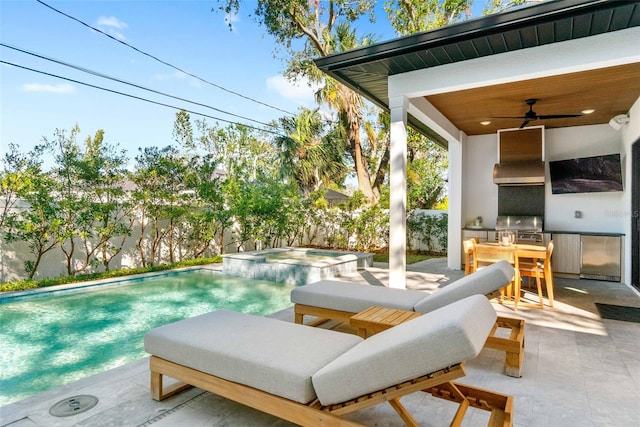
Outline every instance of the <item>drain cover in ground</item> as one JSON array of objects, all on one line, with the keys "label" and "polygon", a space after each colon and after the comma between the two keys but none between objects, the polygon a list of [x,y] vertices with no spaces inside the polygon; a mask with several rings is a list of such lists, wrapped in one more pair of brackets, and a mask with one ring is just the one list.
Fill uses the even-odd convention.
[{"label": "drain cover in ground", "polygon": [[58,402],[50,408],[49,412],[52,416],[61,417],[65,417],[75,415],[86,411],[94,407],[98,402],[98,398],[90,395],[81,395],[70,397]]}]

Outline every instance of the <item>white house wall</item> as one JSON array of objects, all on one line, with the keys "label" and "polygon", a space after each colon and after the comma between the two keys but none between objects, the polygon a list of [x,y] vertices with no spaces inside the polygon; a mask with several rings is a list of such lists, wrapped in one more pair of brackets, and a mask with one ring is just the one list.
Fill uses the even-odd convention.
[{"label": "white house wall", "polygon": [[[624,212],[624,195],[630,187],[626,181],[625,192],[586,193],[572,194],[552,194],[549,175],[549,168],[547,162],[545,176],[545,228],[553,230],[578,231],[624,233],[625,225],[620,217],[620,212]],[[545,130],[545,149],[548,161],[562,160],[574,158],[618,153],[622,155],[622,145],[621,134],[612,129],[608,124]],[[582,211],[582,218],[575,218],[575,211]]]},{"label": "white house wall", "polygon": [[464,176],[462,192],[463,208],[462,217],[462,226],[472,222],[480,215],[483,219],[483,226],[491,228],[495,227],[498,210],[498,187],[493,182],[493,168],[497,159],[497,134],[488,134],[490,135],[469,136],[465,145],[463,162],[464,168]]}]

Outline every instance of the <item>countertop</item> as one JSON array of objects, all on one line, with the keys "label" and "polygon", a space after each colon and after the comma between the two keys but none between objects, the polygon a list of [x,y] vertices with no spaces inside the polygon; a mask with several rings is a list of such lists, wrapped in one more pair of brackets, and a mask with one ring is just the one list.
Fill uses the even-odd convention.
[{"label": "countertop", "polygon": [[[626,235],[624,233],[604,232],[580,231],[553,230],[545,229],[542,233],[557,234],[574,234],[594,236],[604,236],[621,237]],[[461,229],[467,231],[496,231],[495,228],[486,227],[482,226],[478,227],[474,226],[466,226]]]},{"label": "countertop", "polygon": [[576,231],[556,230],[544,230],[545,233],[556,234],[576,234],[594,236],[604,236],[621,237],[626,235],[623,233],[603,232],[581,231]]}]

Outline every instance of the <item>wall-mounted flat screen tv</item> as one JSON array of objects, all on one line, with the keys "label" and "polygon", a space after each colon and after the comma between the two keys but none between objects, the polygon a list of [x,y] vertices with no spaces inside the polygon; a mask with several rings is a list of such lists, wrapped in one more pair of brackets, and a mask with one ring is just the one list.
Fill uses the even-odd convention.
[{"label": "wall-mounted flat screen tv", "polygon": [[598,156],[555,161],[549,161],[550,177],[552,189],[552,194],[583,193],[600,192],[623,191],[621,161],[620,154],[611,154]]}]

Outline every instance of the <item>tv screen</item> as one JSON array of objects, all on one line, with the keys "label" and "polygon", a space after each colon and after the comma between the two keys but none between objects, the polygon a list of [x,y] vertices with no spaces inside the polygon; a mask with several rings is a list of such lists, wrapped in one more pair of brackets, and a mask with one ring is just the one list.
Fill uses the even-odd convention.
[{"label": "tv screen", "polygon": [[552,194],[583,193],[598,192],[623,191],[621,163],[620,154],[605,155],[556,161],[549,161],[550,176],[552,188]]}]

